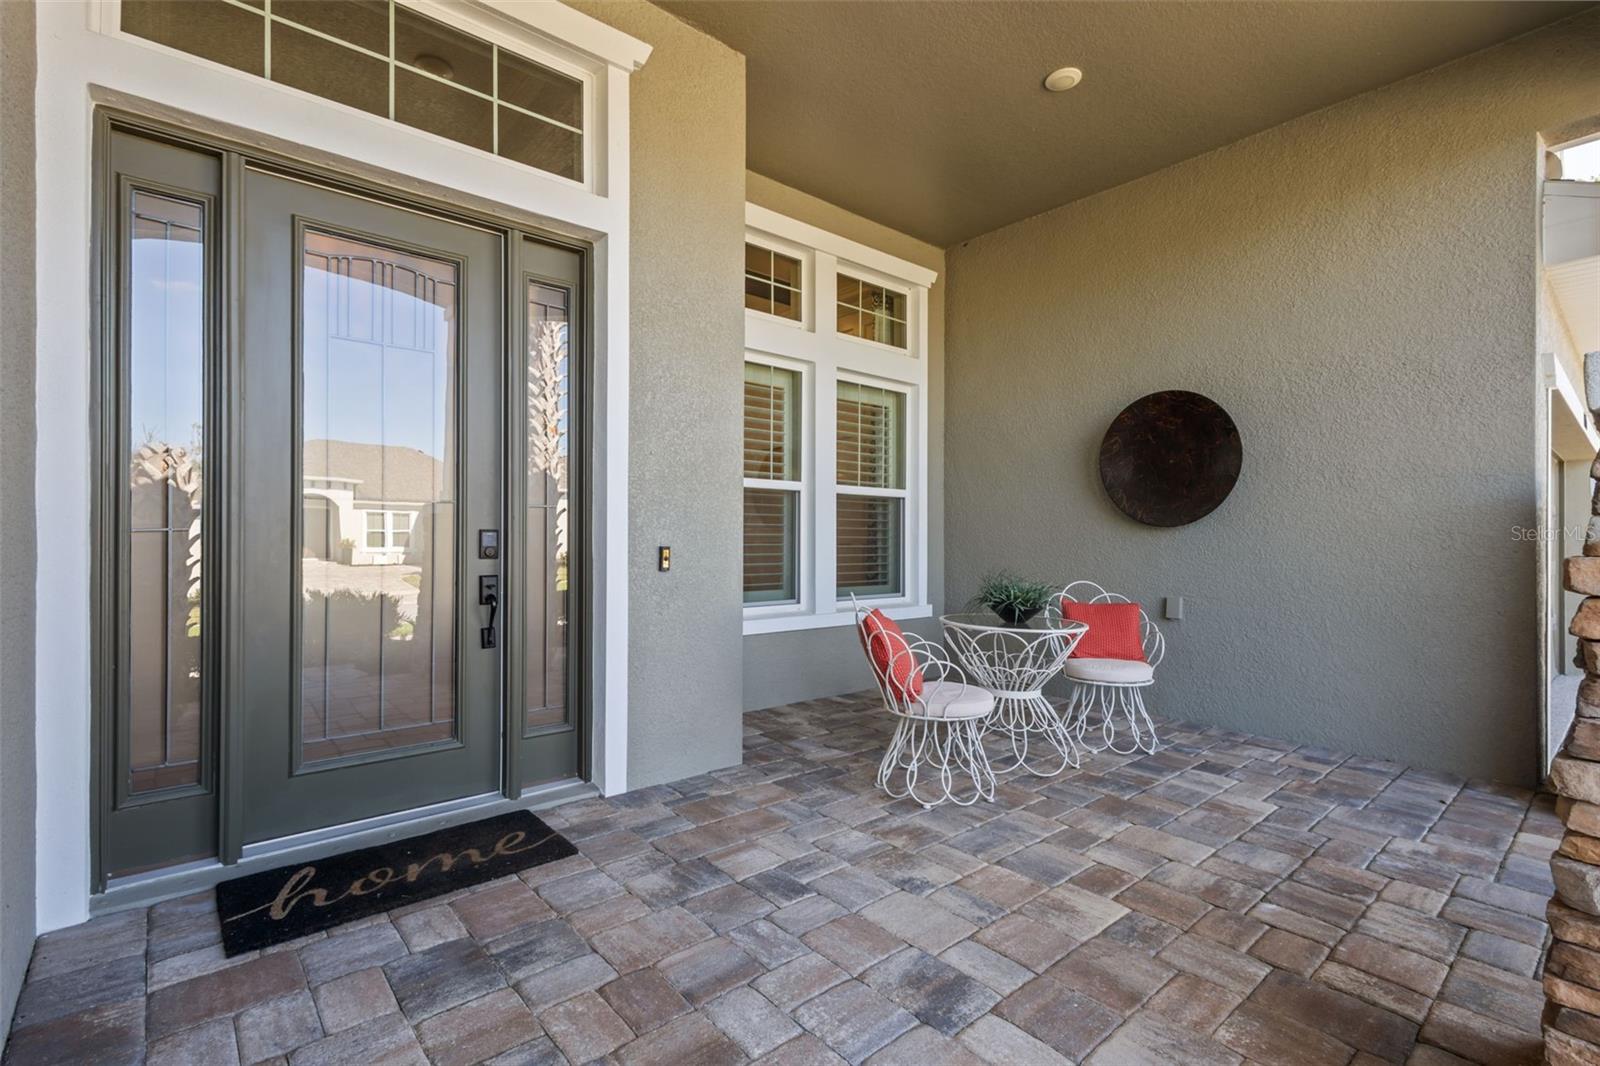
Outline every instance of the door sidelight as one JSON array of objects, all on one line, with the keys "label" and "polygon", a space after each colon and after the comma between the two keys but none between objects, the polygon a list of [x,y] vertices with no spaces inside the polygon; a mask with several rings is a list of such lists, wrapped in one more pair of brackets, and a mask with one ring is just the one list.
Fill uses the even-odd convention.
[{"label": "door sidelight", "polygon": [[480,629],[480,647],[486,649],[496,648],[496,621],[500,591],[499,576],[493,573],[479,576],[479,604],[489,606],[488,624]]}]

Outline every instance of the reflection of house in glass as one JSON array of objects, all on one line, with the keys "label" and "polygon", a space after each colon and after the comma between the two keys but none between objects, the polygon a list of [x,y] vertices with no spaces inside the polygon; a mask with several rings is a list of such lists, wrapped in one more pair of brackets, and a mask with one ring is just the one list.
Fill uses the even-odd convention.
[{"label": "reflection of house in glass", "polygon": [[309,232],[303,250],[302,318],[301,721],[304,758],[313,761],[446,739],[454,732],[455,589],[453,403],[459,356],[455,323],[458,268],[452,263],[332,233]]},{"label": "reflection of house in glass", "polygon": [[439,562],[450,559],[452,503],[437,498],[448,481],[441,462],[412,447],[312,439],[305,443],[302,497],[302,726],[308,760],[448,737],[452,731],[450,566]]},{"label": "reflection of house in glass", "polygon": [[407,563],[418,516],[432,508],[437,487],[445,483],[443,463],[413,448],[341,441],[315,440],[305,442],[303,485],[303,556],[357,566]]}]

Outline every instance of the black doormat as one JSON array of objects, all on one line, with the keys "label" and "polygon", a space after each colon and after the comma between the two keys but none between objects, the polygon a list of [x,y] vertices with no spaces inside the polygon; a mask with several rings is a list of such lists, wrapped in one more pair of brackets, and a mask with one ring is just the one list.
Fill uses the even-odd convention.
[{"label": "black doormat", "polygon": [[314,861],[289,865],[217,884],[216,897],[225,954],[229,957],[314,933],[350,921],[578,854],[574,845],[530,812],[517,811],[487,819]]}]

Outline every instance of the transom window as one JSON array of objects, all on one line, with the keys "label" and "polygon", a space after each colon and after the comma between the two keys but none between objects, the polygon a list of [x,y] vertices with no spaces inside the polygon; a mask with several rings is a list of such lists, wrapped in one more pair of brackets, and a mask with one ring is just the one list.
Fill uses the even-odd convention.
[{"label": "transom window", "polygon": [[796,321],[801,320],[802,264],[798,259],[754,243],[747,243],[745,247],[745,308]]},{"label": "transom window", "polygon": [[[936,276],[924,268],[752,205],[747,205],[746,283],[746,357],[744,369],[744,599],[747,634],[850,624],[852,597],[880,606],[898,618],[928,617],[925,425],[928,369],[924,355],[927,287]],[[830,294],[837,294],[837,315],[829,312]],[[805,308],[808,288],[814,303]]]},{"label": "transom window", "polygon": [[429,18],[391,0],[199,0],[121,0],[122,31],[576,181],[584,180],[584,82]]},{"label": "transom window", "polygon": [[907,347],[907,294],[842,272],[837,275],[837,330],[840,334],[891,345],[903,349]]}]

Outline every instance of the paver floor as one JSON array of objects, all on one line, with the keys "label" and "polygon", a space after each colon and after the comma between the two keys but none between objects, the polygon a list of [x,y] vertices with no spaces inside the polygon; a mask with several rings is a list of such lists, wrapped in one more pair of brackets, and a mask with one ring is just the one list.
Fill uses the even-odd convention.
[{"label": "paver floor", "polygon": [[1513,1064],[1537,1062],[1548,857],[1561,832],[1548,796],[1195,725],[1161,722],[1164,748],[1153,756],[1098,755],[1053,779],[1009,774],[992,804],[929,810],[879,794],[872,780],[890,725],[875,700],[862,695],[791,705],[746,716],[744,766],[548,813],[582,855],[254,954],[224,960],[210,892],[53,933],[39,940],[4,1060],[10,1066],[78,1062],[357,1064],[369,1062],[618,1063],[1061,1063]]}]

